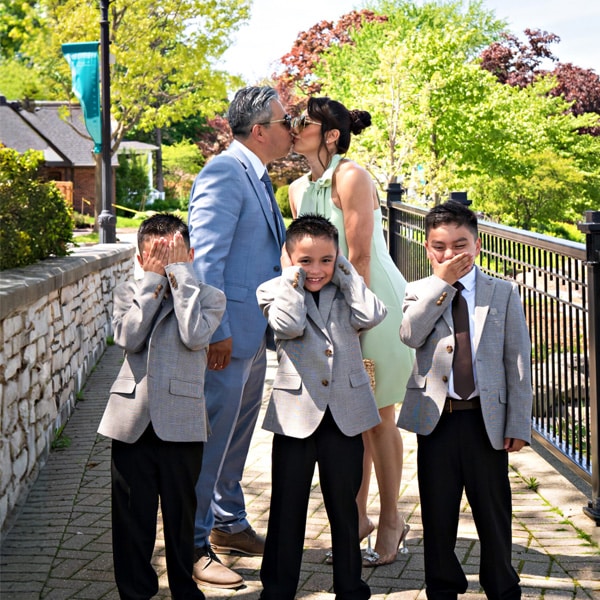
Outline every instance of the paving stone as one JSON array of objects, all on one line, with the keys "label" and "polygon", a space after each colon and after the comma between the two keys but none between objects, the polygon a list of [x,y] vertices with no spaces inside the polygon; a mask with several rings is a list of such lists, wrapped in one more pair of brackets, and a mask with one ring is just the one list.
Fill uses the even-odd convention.
[{"label": "paving stone", "polygon": [[[110,506],[110,441],[95,433],[113,381],[122,362],[122,352],[113,346],[108,348],[90,378],[64,433],[72,440],[68,449],[52,452],[11,529],[2,537],[0,597],[5,600],[119,600],[113,578]],[[537,453],[530,447],[511,457],[510,481],[513,492],[513,559],[521,577],[524,600],[587,600],[600,597],[600,533],[582,513],[581,507],[587,504],[587,498]],[[398,506],[412,526],[406,543],[410,551],[390,565],[362,571],[372,590],[372,597],[382,600],[426,600],[423,577],[423,546],[416,464],[416,440],[414,434],[403,431],[404,449],[404,474]],[[316,469],[308,509],[305,550],[297,599],[302,600],[334,600],[331,566],[324,564],[324,554],[331,546],[329,526],[320,490],[318,473]],[[248,458],[244,481],[247,507],[251,522],[260,533],[266,531],[270,492],[270,462],[272,435],[257,426]],[[479,544],[471,511],[465,497],[458,531],[457,554],[463,565],[470,585],[463,600],[485,600],[478,582]],[[203,589],[210,599],[258,600],[261,588],[259,576],[260,557],[222,556],[224,563],[239,571],[247,583],[239,590]],[[158,535],[153,561],[159,580],[158,600],[170,599],[160,513],[157,517]],[[270,353],[262,411],[266,406],[275,367],[274,354]],[[377,486],[373,476],[368,500],[369,512],[375,518],[378,508]],[[527,483],[533,476],[539,483],[538,492],[528,489]]]}]

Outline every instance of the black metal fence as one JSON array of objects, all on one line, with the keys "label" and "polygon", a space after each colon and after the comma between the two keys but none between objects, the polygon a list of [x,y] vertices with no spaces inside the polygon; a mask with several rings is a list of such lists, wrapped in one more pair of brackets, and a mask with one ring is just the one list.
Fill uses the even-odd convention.
[{"label": "black metal fence", "polygon": [[[532,340],[532,373],[534,392],[532,423],[535,438],[588,481],[592,481],[593,454],[591,441],[597,442],[597,420],[591,399],[596,398],[597,388],[592,395],[590,371],[590,349],[596,351],[590,330],[589,281],[586,257],[586,245],[561,240],[480,220],[481,251],[477,263],[483,271],[491,275],[513,280],[518,284]],[[383,207],[390,254],[407,280],[411,281],[427,276],[431,273],[423,244],[425,237],[424,220],[427,210],[400,202],[400,188],[392,184],[389,189],[387,206]],[[592,365],[595,383],[597,387],[597,375]],[[600,316],[594,315],[593,323],[597,323]]]}]

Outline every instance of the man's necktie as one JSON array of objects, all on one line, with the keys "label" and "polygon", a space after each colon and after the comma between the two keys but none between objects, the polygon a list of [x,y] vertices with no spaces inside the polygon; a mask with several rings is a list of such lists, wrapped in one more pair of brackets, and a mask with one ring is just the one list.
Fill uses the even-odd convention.
[{"label": "man's necktie", "polygon": [[271,205],[271,209],[273,216],[274,220],[279,244],[281,245],[283,238],[282,232],[280,230],[280,225],[278,217],[278,209],[277,204],[272,185],[270,178],[266,170],[261,178],[261,179],[267,191],[270,201]]},{"label": "man's necktie", "polygon": [[475,388],[473,372],[471,345],[469,326],[469,316],[467,303],[461,292],[465,288],[460,282],[456,282],[453,286],[458,290],[452,302],[452,314],[454,323],[455,337],[455,347],[453,359],[453,371],[454,391],[463,399],[467,400]]}]

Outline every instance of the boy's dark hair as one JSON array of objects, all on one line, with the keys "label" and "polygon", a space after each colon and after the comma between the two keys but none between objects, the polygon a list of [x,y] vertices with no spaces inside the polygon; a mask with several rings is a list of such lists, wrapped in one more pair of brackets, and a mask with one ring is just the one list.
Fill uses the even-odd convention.
[{"label": "boy's dark hair", "polygon": [[327,238],[333,241],[337,250],[339,243],[339,236],[337,228],[326,217],[316,214],[304,214],[293,220],[287,229],[286,234],[286,249],[288,253],[292,251],[292,247],[298,240],[307,236],[312,237],[320,237]]},{"label": "boy's dark hair", "polygon": [[428,212],[425,218],[425,231],[427,239],[431,230],[443,225],[453,224],[458,227],[465,226],[472,232],[475,238],[478,238],[478,226],[477,217],[475,213],[462,203],[451,200],[434,207]]},{"label": "boy's dark hair", "polygon": [[177,232],[181,233],[187,248],[190,249],[190,244],[189,231],[188,227],[184,221],[176,215],[167,213],[158,213],[144,220],[140,226],[137,235],[138,247],[140,250],[144,242],[149,238],[161,237],[175,234]]}]

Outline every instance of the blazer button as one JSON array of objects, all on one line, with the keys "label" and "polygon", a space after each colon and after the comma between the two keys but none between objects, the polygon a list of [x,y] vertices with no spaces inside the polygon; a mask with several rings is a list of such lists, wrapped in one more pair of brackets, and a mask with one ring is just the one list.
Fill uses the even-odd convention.
[{"label": "blazer button", "polygon": [[441,302],[443,301],[439,300],[435,303],[439,306],[443,303]]},{"label": "blazer button", "polygon": [[333,355],[333,350],[332,350],[328,348],[329,349],[325,350],[325,355],[329,357]]},{"label": "blazer button", "polygon": [[448,382],[448,377],[444,375],[443,377],[442,375],[442,380],[444,383]]},{"label": "blazer button", "polygon": [[329,384],[328,380],[324,379],[323,378],[322,382],[321,382],[323,386],[327,387]]},{"label": "blazer button", "polygon": [[281,270],[281,266],[279,265],[277,265],[273,267],[274,272],[280,272]]},{"label": "blazer button", "polygon": [[446,347],[447,353],[452,353],[453,351],[453,347],[449,345]]}]

